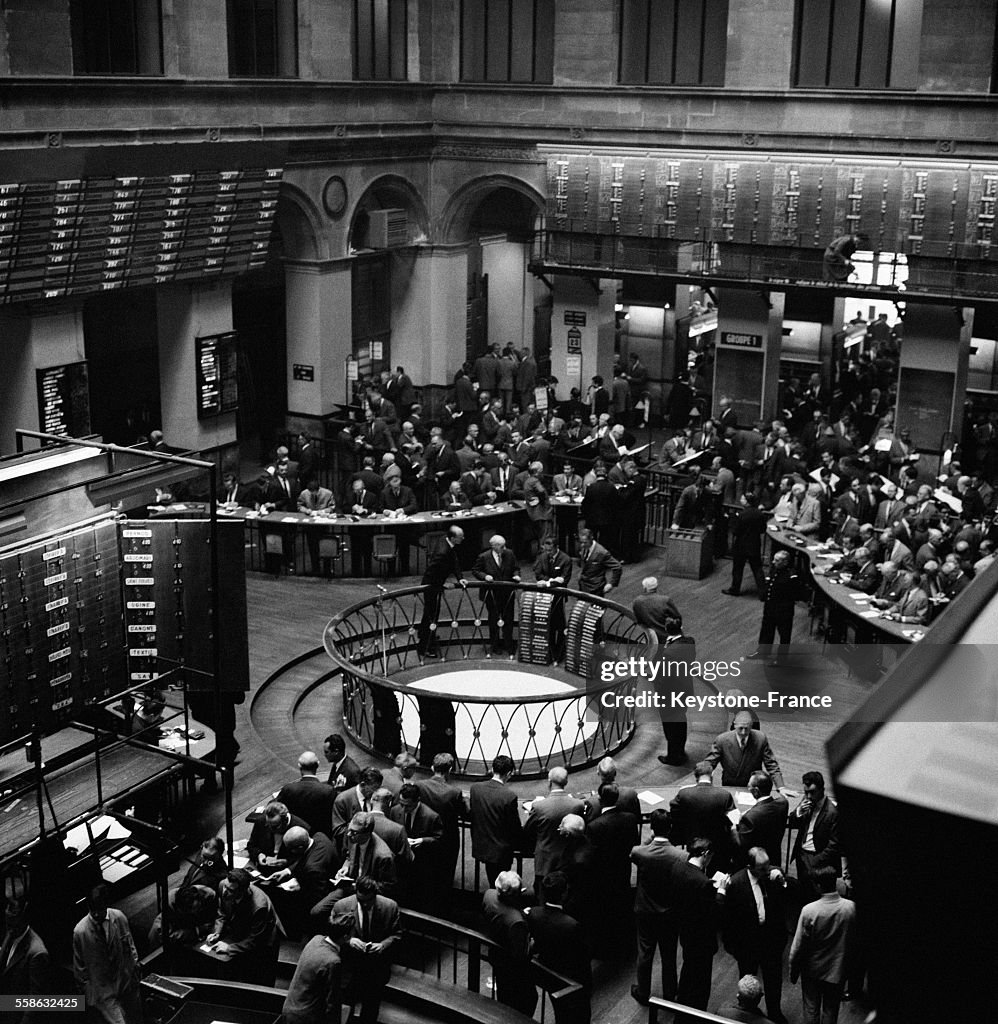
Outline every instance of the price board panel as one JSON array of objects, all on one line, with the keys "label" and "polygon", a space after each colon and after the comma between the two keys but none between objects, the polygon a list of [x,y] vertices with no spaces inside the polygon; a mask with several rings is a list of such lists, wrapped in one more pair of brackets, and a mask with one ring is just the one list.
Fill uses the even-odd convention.
[{"label": "price board panel", "polygon": [[135,176],[101,177],[44,182],[0,182],[0,303],[55,298],[135,286],[236,275],[266,262],[282,174],[281,167],[237,170],[206,170],[150,177]]},{"label": "price board panel", "polygon": [[62,436],[83,437],[91,433],[88,370],[87,361],[81,361],[36,370],[39,417],[39,429],[43,432]]},{"label": "price board panel", "polygon": [[238,409],[238,336],[236,332],[196,337],[196,374],[197,412],[198,418],[212,418]]}]

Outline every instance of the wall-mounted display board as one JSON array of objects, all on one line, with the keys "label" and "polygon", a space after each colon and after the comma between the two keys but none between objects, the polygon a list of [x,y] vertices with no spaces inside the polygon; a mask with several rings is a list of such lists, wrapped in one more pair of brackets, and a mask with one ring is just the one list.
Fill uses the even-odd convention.
[{"label": "wall-mounted display board", "polygon": [[955,374],[951,372],[906,367],[902,366],[899,371],[898,394],[896,414],[896,428],[899,433],[905,429],[910,430],[913,445],[922,451],[939,452],[943,434],[952,428],[951,420],[955,380]]},{"label": "wall-mounted display board", "polygon": [[235,275],[266,262],[282,174],[281,167],[238,170],[207,170],[150,177],[132,176],[0,184],[0,304],[69,296],[143,285]]},{"label": "wall-mounted display board", "polygon": [[125,674],[117,523],[110,515],[0,552],[0,743],[37,727],[49,733],[79,715],[87,703],[123,689]]},{"label": "wall-mounted display board", "polygon": [[979,259],[990,256],[995,207],[998,196],[998,165],[806,158],[692,156],[688,153],[662,152],[639,156],[610,151],[567,152],[547,156],[547,226],[556,230],[799,247],[824,247],[837,236],[859,230],[870,235],[872,249],[891,252]]},{"label": "wall-mounted display board", "polygon": [[715,351],[715,372],[713,393],[715,405],[721,397],[729,397],[739,425],[745,427],[760,419],[763,392],[764,354],[761,350],[748,347],[718,347]]},{"label": "wall-mounted display board", "polygon": [[238,407],[238,336],[236,332],[196,337],[196,376],[197,414],[199,419],[215,417],[222,414],[235,411]]},{"label": "wall-mounted display board", "polygon": [[80,361],[36,370],[37,390],[40,431],[61,436],[84,437],[91,433],[90,420],[90,400],[87,361]]}]

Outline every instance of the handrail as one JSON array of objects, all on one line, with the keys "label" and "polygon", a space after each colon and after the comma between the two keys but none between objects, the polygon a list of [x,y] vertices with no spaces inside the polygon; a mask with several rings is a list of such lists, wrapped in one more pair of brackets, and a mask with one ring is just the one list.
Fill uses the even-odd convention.
[{"label": "handrail", "polygon": [[703,1022],[703,1024],[733,1024],[732,1019],[715,1014],[705,1010],[701,1010],[670,1000],[659,997],[651,996],[648,1001],[649,1009],[648,1024],[658,1024],[658,1009],[666,1010],[678,1015],[685,1021]]}]

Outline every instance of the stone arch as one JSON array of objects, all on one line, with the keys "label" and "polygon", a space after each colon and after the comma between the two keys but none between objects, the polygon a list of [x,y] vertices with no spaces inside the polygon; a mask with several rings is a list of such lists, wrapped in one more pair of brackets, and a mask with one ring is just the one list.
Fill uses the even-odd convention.
[{"label": "stone arch", "polygon": [[395,174],[384,174],[373,180],[367,187],[357,201],[352,212],[348,236],[350,249],[368,248],[366,233],[370,213],[377,210],[390,209],[405,209],[408,225],[408,242],[412,244],[427,241],[429,233],[429,217],[425,201],[416,186],[405,177]]},{"label": "stone arch", "polygon": [[275,219],[282,243],[283,256],[289,259],[318,260],[324,256],[323,233],[321,229],[322,218],[319,210],[307,194],[297,187],[286,182],[282,182]]},{"label": "stone arch", "polygon": [[484,224],[486,232],[505,230],[512,234],[523,234],[526,238],[532,234],[536,220],[544,212],[544,196],[530,184],[510,175],[497,174],[475,179],[460,187],[449,199],[440,221],[440,240],[449,243],[458,243],[466,240],[471,236],[476,219],[489,199],[500,193],[514,193],[514,203],[507,203],[506,210],[507,214],[506,223]]}]

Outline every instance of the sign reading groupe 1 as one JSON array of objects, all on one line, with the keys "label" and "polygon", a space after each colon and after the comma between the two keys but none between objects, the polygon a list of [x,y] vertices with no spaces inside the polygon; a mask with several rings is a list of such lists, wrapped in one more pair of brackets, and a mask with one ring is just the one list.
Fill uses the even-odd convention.
[{"label": "sign reading groupe 1", "polygon": [[763,335],[721,331],[720,342],[722,346],[742,348],[763,349]]}]

